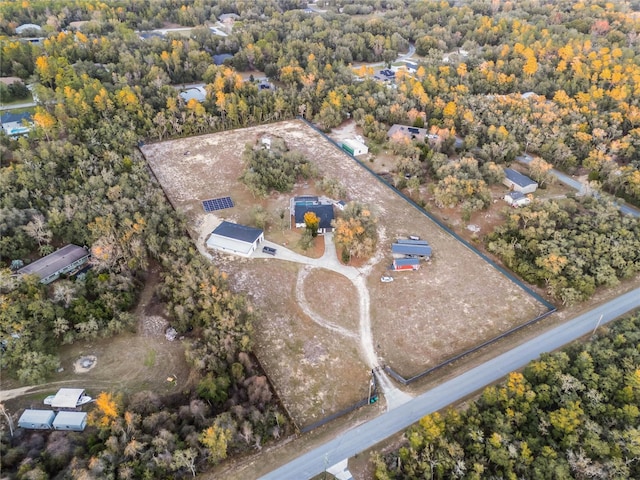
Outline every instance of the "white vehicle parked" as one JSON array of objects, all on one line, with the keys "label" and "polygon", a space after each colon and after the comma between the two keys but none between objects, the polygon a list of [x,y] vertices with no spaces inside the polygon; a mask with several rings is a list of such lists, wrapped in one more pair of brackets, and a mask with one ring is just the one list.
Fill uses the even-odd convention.
[{"label": "white vehicle parked", "polygon": [[382,276],[381,278],[381,282],[386,283],[392,282],[394,279],[393,277],[389,276]]}]

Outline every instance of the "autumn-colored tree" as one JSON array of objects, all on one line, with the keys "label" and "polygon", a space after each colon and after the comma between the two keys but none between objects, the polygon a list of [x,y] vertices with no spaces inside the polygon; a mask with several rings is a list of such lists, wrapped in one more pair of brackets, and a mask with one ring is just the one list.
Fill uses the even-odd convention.
[{"label": "autumn-colored tree", "polygon": [[96,408],[89,413],[88,422],[91,424],[101,428],[110,428],[111,426],[118,417],[121,400],[120,396],[107,392],[101,392],[97,397],[95,403]]},{"label": "autumn-colored tree", "polygon": [[548,163],[540,157],[535,157],[529,164],[529,172],[532,179],[536,181],[541,188],[545,184],[552,181],[555,177],[551,175],[552,165]]},{"label": "autumn-colored tree", "polygon": [[312,236],[315,237],[318,235],[318,231],[320,222],[320,220],[316,214],[312,211],[309,211],[304,214],[304,221],[306,229],[310,231]]},{"label": "autumn-colored tree", "polygon": [[202,433],[198,437],[203,446],[207,448],[208,456],[210,463],[216,464],[227,457],[227,453],[228,443],[231,438],[231,432],[227,429],[222,428],[216,425],[214,425],[201,432]]},{"label": "autumn-colored tree", "polygon": [[377,220],[372,213],[370,208],[357,202],[350,202],[343,212],[343,216],[333,221],[334,230],[334,239],[337,245],[343,249],[343,260],[348,261],[352,256],[359,257],[364,257],[372,254],[375,248],[377,240]]}]

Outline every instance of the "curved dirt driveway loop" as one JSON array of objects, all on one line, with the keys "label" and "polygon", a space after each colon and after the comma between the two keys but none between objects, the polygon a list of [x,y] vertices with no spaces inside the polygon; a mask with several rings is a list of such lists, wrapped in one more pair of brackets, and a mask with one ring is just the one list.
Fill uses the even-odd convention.
[{"label": "curved dirt driveway loop", "polygon": [[351,331],[335,324],[325,319],[313,312],[304,294],[303,285],[304,281],[313,268],[309,266],[304,266],[299,272],[296,285],[296,298],[304,313],[314,322],[320,326],[335,332],[345,337],[357,339],[358,335]]},{"label": "curved dirt driveway loop", "polygon": [[[359,338],[360,348],[369,367],[374,371],[380,387],[386,399],[388,411],[409,401],[412,397],[396,388],[391,382],[384,371],[378,368],[380,365],[375,351],[371,327],[370,308],[370,298],[366,282],[366,274],[371,271],[372,267],[382,259],[380,254],[371,259],[365,266],[359,269],[341,264],[338,260],[332,233],[325,234],[325,251],[322,257],[318,259],[311,259],[295,253],[281,246],[277,245],[278,252],[276,258],[304,264],[305,266],[299,273],[296,286],[296,297],[304,312],[313,321],[317,324],[349,338]],[[303,282],[313,267],[327,269],[343,275],[351,281],[357,290],[359,298],[359,332],[356,334],[325,319],[321,316],[312,311],[304,296],[303,289]],[[268,258],[266,255],[256,252],[259,257]]]}]

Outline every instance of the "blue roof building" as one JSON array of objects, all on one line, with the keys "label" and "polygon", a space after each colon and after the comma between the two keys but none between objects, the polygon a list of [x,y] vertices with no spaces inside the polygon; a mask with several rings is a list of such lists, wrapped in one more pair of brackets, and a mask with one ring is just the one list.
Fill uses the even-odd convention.
[{"label": "blue roof building", "polygon": [[417,244],[397,243],[393,243],[392,246],[392,254],[397,255],[424,257],[428,258],[432,255],[432,250],[430,246],[425,244]]},{"label": "blue roof building", "polygon": [[505,178],[503,184],[511,190],[517,191],[523,193],[523,194],[532,193],[537,189],[538,185],[537,183],[525,175],[515,170],[508,168],[504,169],[505,174]]}]

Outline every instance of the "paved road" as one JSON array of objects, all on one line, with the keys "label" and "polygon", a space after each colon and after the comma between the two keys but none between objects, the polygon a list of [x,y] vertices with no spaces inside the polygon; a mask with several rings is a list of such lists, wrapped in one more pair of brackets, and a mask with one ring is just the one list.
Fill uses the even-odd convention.
[{"label": "paved road", "polygon": [[[588,190],[586,185],[555,169],[553,169],[549,172],[561,182],[578,191],[578,195],[585,195]],[[619,210],[624,214],[631,215],[635,217],[640,217],[640,210],[625,204],[619,204]],[[516,160],[521,163],[528,165],[534,158],[526,154],[525,155],[517,156]],[[591,192],[596,198],[599,196],[598,192]]]},{"label": "paved road", "polygon": [[521,368],[544,352],[553,351],[582,336],[591,333],[597,325],[603,325],[632,310],[640,307],[640,289],[636,289],[586,313],[562,325],[541,334],[535,338],[468,371],[413,399],[400,408],[389,411],[370,421],[301,456],[287,464],[260,478],[264,480],[297,480],[308,479],[323,472],[325,468],[365,450],[414,423],[427,414],[439,410],[456,401],[467,396],[500,379],[510,372]]},{"label": "paved road", "polygon": [[32,102],[16,103],[8,105],[0,105],[0,111],[5,111],[18,109],[25,108],[33,107],[37,105],[34,101],[30,101]]}]

